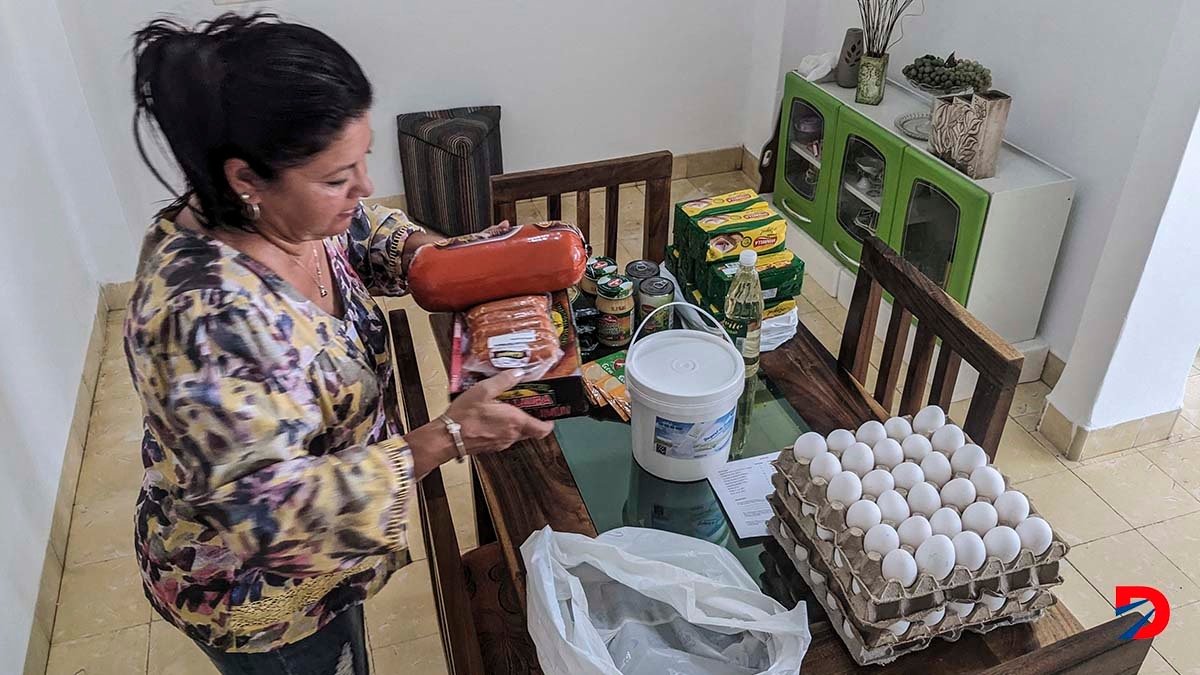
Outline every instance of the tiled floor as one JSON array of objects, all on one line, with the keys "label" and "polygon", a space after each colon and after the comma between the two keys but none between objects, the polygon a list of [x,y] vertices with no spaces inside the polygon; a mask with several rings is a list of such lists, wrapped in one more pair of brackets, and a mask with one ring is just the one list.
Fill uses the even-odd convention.
[{"label": "tiled floor", "polygon": [[[1183,414],[1169,440],[1083,462],[1069,462],[1054,453],[1034,429],[1048,387],[1040,383],[1021,385],[998,453],[998,464],[1030,497],[1072,547],[1058,595],[1086,627],[1113,618],[1112,587],[1122,583],[1149,584],[1162,590],[1174,606],[1170,628],[1158,638],[1142,673],[1200,673],[1200,564],[1200,428],[1200,370],[1193,370]],[[107,349],[96,394],[76,501],[48,669],[49,675],[214,675],[216,671],[183,635],[153,615],[141,592],[131,548],[131,513],[142,470],[138,464],[139,411],[119,347],[120,314],[110,315]],[[384,592],[367,604],[367,621],[375,673],[444,673],[425,555],[414,532],[414,563],[396,575]],[[846,312],[814,283],[807,282],[800,303],[803,321],[830,349],[837,349]],[[431,348],[432,336],[422,313],[406,301],[389,301],[389,306],[406,307],[417,319],[415,329],[431,408],[436,414],[447,401],[441,364]],[[452,463],[444,472],[464,547],[474,546],[468,474]],[[672,201],[747,187],[740,172],[673,182]],[[635,258],[637,239],[625,232],[640,221],[642,195],[632,185],[622,190],[622,234],[617,251],[620,263]],[[527,202],[518,209],[523,219],[542,216],[545,207]],[[592,223],[601,228],[603,200],[593,198]],[[574,200],[564,199],[564,219],[574,219]],[[951,413],[962,419],[966,402],[958,402]]]}]

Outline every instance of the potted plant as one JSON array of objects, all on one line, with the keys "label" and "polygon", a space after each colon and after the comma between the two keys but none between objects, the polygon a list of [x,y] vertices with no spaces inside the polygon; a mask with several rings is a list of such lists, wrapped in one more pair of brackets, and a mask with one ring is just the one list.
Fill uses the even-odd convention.
[{"label": "potted plant", "polygon": [[863,31],[864,53],[860,60],[856,98],[856,102],[871,105],[878,105],[882,100],[885,88],[889,49],[892,44],[892,33],[914,0],[858,0]]}]

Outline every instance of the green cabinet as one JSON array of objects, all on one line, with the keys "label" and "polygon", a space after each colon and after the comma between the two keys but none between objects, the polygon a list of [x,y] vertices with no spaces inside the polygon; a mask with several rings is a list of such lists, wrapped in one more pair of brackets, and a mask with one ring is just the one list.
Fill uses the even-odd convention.
[{"label": "green cabinet", "polygon": [[852,109],[846,108],[839,112],[837,128],[833,135],[830,157],[832,187],[826,210],[822,244],[844,265],[856,269],[861,252],[861,243],[865,237],[876,236],[890,243],[895,211],[895,194],[901,179],[901,167],[907,145],[894,135],[879,133],[876,125]]},{"label": "green cabinet", "polygon": [[895,196],[895,208],[890,230],[889,245],[962,304],[967,302],[989,204],[990,195],[968,178],[934,157],[910,147],[906,149],[900,169],[899,186]]},{"label": "green cabinet", "polygon": [[776,206],[814,239],[821,240],[833,170],[826,151],[832,146],[831,139],[837,127],[841,104],[818,86],[790,73],[786,78],[781,121],[776,180]]}]

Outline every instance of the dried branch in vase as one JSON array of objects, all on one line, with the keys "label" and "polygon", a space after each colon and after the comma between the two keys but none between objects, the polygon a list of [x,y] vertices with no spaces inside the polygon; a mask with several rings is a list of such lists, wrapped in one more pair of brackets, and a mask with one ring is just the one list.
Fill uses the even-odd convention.
[{"label": "dried branch in vase", "polygon": [[887,53],[892,43],[892,33],[914,0],[857,0],[864,33],[864,50],[867,55],[879,57]]}]

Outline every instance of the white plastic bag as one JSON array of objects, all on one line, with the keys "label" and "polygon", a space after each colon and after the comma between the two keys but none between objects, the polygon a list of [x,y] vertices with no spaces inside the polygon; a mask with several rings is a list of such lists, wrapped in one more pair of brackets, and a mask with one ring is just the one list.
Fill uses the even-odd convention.
[{"label": "white plastic bag", "polygon": [[805,79],[814,82],[831,81],[838,56],[835,51],[805,56],[794,71]]},{"label": "white plastic bag", "polygon": [[546,527],[530,536],[521,548],[527,571],[528,629],[537,648],[540,665],[547,675],[708,675],[777,675],[797,673],[811,640],[804,603],[789,611],[761,592],[736,558],[726,549],[706,541],[663,531],[630,527],[618,528],[593,538],[571,533],[557,533]]},{"label": "white plastic bag", "polygon": [[[764,320],[760,330],[760,352],[768,352],[777,348],[797,333],[799,322],[797,309],[793,308],[782,315]],[[689,307],[677,307],[676,311],[683,327],[695,330],[701,330],[720,337],[721,335],[711,322]],[[676,278],[664,267],[659,274],[673,282],[675,287],[674,300],[678,302],[687,302]]]}]

